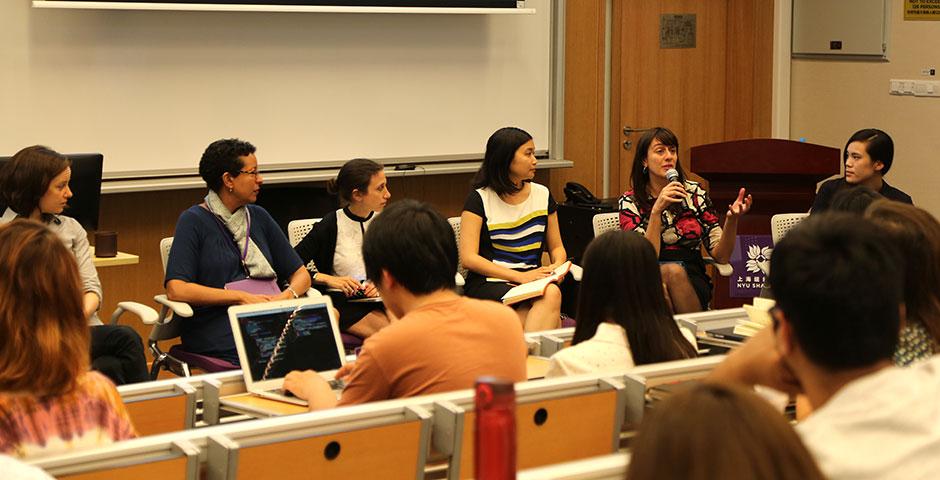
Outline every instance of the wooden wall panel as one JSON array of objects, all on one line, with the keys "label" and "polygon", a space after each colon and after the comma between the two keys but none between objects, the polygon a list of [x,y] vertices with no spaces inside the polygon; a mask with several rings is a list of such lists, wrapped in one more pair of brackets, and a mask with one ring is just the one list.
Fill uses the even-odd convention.
[{"label": "wooden wall panel", "polygon": [[565,66],[564,158],[574,162],[574,168],[553,171],[550,187],[558,202],[564,201],[563,188],[566,182],[573,181],[581,183],[599,195],[602,185],[602,170],[604,110],[604,82],[605,4],[604,0],[581,0],[566,3]]},{"label": "wooden wall panel", "polygon": [[774,15],[774,2],[770,0],[728,0],[728,9],[727,66],[725,136],[727,140],[762,137],[770,137],[772,125],[772,93],[773,79],[772,74]]}]

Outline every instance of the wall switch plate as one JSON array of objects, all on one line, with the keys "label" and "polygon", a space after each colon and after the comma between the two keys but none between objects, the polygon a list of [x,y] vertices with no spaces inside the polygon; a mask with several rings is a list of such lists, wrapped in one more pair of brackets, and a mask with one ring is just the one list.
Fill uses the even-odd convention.
[{"label": "wall switch plate", "polygon": [[891,79],[889,82],[889,94],[894,95],[902,95],[924,97],[940,97],[940,81],[924,80]]}]

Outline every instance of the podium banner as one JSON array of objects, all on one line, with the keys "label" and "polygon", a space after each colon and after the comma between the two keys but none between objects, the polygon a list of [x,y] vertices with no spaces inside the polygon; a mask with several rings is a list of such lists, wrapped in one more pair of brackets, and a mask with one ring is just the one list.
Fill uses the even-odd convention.
[{"label": "podium banner", "polygon": [[737,235],[735,245],[730,262],[734,270],[733,274],[728,278],[729,284],[730,298],[752,298],[758,296],[766,284],[770,269],[770,260],[773,249],[772,237],[768,235]]}]

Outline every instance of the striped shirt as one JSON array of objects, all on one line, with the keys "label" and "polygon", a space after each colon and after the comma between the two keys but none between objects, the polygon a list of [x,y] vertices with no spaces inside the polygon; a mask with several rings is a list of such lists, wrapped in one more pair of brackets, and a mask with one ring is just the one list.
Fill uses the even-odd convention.
[{"label": "striped shirt", "polygon": [[529,197],[523,202],[513,205],[506,203],[490,188],[480,188],[470,193],[463,209],[483,218],[483,228],[481,228],[479,254],[484,258],[498,265],[519,271],[529,270],[541,266],[541,254],[545,248],[545,236],[548,216],[557,210],[557,205],[546,187],[532,182]]}]

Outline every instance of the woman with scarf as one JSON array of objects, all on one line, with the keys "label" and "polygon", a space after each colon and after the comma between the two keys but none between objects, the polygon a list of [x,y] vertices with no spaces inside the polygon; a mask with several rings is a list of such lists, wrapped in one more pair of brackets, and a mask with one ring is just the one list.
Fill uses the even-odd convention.
[{"label": "woman with scarf", "polygon": [[[203,202],[184,211],[178,220],[166,270],[165,283],[168,299],[190,303],[194,315],[181,323],[181,339],[185,350],[222,359],[237,365],[238,359],[227,315],[227,306],[296,298],[306,293],[310,286],[310,277],[282,231],[267,211],[254,204],[263,182],[253,144],[236,139],[222,139],[209,144],[199,163],[199,173],[210,189]],[[245,288],[246,278],[252,285]],[[251,293],[265,290],[270,293]]]}]

